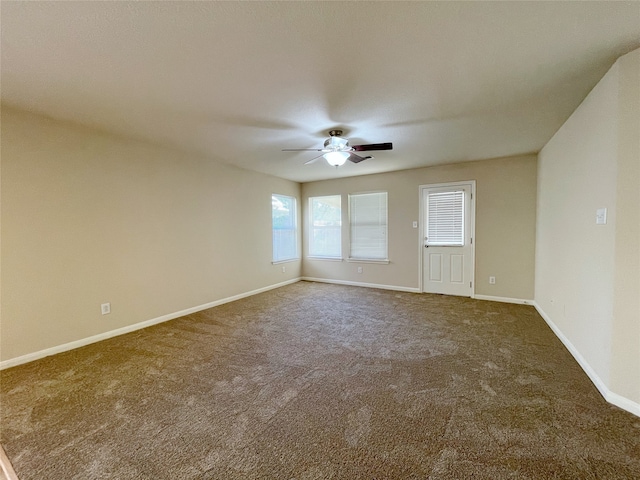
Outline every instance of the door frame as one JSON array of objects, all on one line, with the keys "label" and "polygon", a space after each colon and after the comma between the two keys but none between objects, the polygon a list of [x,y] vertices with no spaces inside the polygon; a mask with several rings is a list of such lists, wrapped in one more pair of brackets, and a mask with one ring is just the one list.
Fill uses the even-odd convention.
[{"label": "door frame", "polygon": [[470,213],[471,245],[471,254],[472,258],[471,267],[471,294],[470,298],[475,298],[475,289],[476,285],[475,276],[475,257],[476,237],[475,232],[476,202],[476,180],[466,180],[460,181],[420,185],[419,188],[419,247],[419,292],[424,294],[424,240],[426,235],[425,231],[426,227],[424,219],[424,194],[425,190],[436,188],[446,187],[463,186],[471,186]]}]

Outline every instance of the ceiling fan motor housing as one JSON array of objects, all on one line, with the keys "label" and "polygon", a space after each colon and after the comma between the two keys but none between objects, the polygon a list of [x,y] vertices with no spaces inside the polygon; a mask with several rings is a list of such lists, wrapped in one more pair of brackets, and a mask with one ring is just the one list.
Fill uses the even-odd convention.
[{"label": "ceiling fan motor housing", "polygon": [[330,149],[334,151],[339,151],[343,150],[348,149],[349,145],[348,140],[340,136],[343,134],[342,130],[333,130],[329,131],[330,137],[324,143],[324,147]]}]

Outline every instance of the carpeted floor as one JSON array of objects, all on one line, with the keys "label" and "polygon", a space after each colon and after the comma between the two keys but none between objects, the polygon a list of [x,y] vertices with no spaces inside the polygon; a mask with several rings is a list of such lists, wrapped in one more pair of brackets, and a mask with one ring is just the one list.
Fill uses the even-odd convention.
[{"label": "carpeted floor", "polygon": [[640,419],[605,402],[583,372],[532,307],[459,298],[302,282],[1,372],[2,427],[0,440],[21,480],[118,479],[468,479],[640,479]]}]

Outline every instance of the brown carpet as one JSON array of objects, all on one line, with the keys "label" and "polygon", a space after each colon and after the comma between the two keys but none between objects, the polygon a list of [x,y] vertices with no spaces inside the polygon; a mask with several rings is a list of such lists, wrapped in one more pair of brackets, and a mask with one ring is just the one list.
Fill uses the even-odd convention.
[{"label": "brown carpet", "polygon": [[118,479],[492,479],[640,479],[640,419],[605,402],[584,373],[532,307],[450,297],[301,282],[119,337],[1,372],[2,427],[0,439],[21,480]]}]

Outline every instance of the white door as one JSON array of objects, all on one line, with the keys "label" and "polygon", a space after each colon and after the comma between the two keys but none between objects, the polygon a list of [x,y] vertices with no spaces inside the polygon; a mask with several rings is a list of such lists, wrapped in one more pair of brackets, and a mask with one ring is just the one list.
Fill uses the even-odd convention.
[{"label": "white door", "polygon": [[472,297],[473,293],[474,255],[473,243],[474,213],[473,193],[475,185],[473,181],[468,183],[428,185],[421,187],[423,254],[422,276],[423,292]]}]

